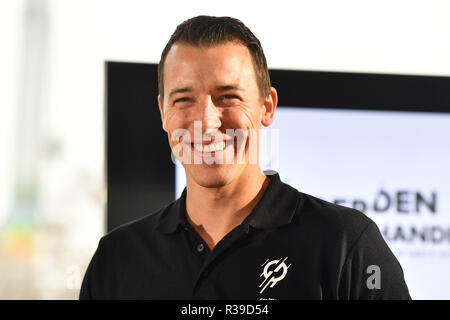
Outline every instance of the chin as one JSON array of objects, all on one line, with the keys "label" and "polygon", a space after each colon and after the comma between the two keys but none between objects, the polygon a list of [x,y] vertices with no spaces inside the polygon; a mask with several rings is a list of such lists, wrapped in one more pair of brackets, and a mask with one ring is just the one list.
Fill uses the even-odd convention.
[{"label": "chin", "polygon": [[201,164],[199,165],[190,165],[185,167],[190,177],[199,185],[206,188],[218,188],[229,184],[232,180],[233,173],[233,168],[229,166],[221,164],[221,165],[216,164],[212,165]]}]

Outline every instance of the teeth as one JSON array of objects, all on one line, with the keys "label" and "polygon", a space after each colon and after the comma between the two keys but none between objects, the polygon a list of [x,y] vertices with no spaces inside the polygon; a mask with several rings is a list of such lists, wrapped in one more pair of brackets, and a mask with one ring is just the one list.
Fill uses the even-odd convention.
[{"label": "teeth", "polygon": [[212,152],[219,151],[224,149],[226,144],[224,141],[220,141],[222,142],[207,144],[209,145],[195,144],[194,143],[194,147],[197,151],[202,152]]}]

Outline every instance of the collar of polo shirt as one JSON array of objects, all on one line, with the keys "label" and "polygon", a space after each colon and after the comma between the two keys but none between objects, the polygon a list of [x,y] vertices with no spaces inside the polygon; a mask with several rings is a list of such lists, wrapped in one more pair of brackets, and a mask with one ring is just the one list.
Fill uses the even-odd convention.
[{"label": "collar of polo shirt", "polygon": [[[250,214],[245,219],[240,226],[248,234],[250,226],[256,229],[262,229],[275,228],[290,224],[296,211],[302,204],[297,195],[298,191],[280,180],[279,174],[273,171],[265,171],[266,176],[270,179],[270,183],[259,202]],[[180,198],[166,208],[164,213],[161,219],[158,223],[157,229],[166,234],[175,233],[179,227],[188,227],[186,215],[186,187]]]}]

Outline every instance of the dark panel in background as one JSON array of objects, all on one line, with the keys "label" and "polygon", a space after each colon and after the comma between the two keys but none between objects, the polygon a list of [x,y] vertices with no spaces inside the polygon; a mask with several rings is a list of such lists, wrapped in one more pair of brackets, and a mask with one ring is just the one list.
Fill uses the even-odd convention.
[{"label": "dark panel in background", "polygon": [[170,150],[166,134],[162,129],[159,111],[157,103],[157,65],[149,64],[106,62],[106,136],[107,196],[107,232],[124,223],[141,217],[173,201],[175,196],[174,185],[175,178],[174,167],[170,157]]},{"label": "dark panel in background", "polygon": [[450,112],[450,77],[399,75],[358,73],[328,72],[281,70],[271,69],[270,74],[272,85],[278,90],[279,100],[278,105],[284,106],[320,108],[372,110],[443,112]]}]

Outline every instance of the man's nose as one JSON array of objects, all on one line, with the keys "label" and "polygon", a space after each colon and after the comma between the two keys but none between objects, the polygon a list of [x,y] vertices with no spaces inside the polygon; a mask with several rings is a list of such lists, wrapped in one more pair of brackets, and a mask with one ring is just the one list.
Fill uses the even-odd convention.
[{"label": "man's nose", "polygon": [[221,114],[219,109],[214,103],[211,97],[209,95],[205,100],[200,106],[200,119],[202,122],[202,129],[204,132],[208,132],[219,129],[222,125],[220,120]]}]

